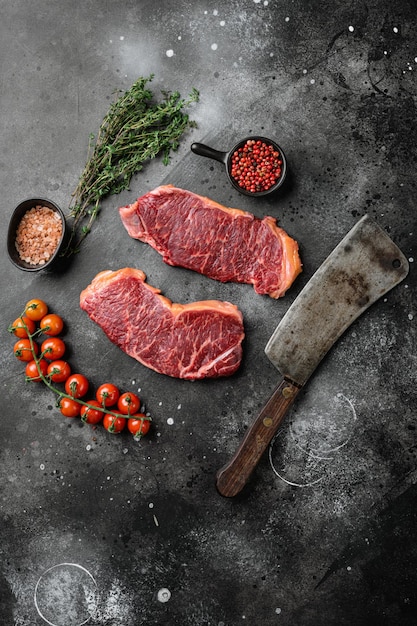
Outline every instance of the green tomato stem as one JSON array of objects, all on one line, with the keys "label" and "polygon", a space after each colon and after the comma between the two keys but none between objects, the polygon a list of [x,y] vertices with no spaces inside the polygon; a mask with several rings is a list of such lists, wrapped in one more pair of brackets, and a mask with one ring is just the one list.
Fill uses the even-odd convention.
[{"label": "green tomato stem", "polygon": [[[75,401],[82,406],[84,406],[93,410],[97,410],[111,416],[115,419],[121,417],[128,419],[130,415],[124,415],[110,410],[103,404],[102,409],[79,398],[75,398],[71,395],[64,392],[54,386],[48,376],[44,375],[39,364],[42,357],[42,354],[39,358],[36,354],[33,339],[40,331],[38,330],[31,334],[29,330],[23,319],[22,318],[23,325],[29,338],[31,352],[40,378],[45,385],[56,395],[58,396],[57,403],[64,397]],[[143,419],[150,421],[153,419],[149,416],[145,416]],[[52,376],[54,372],[52,369],[50,376]],[[57,407],[59,407],[58,403]]]}]

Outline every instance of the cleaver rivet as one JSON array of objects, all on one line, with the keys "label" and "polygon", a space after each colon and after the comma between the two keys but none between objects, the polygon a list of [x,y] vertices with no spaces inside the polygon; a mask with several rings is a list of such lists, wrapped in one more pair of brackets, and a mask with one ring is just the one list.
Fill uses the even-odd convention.
[{"label": "cleaver rivet", "polygon": [[294,390],[290,387],[285,387],[282,389],[282,393],[283,397],[287,399],[292,397],[294,394]]},{"label": "cleaver rivet", "polygon": [[265,427],[271,427],[273,423],[273,421],[271,417],[266,417],[263,419],[263,423]]}]

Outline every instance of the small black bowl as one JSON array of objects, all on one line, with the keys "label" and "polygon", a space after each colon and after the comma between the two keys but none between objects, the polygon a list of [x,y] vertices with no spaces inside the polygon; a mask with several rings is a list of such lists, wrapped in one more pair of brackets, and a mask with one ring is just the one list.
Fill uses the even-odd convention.
[{"label": "small black bowl", "polygon": [[[61,209],[53,202],[47,199],[41,198],[29,198],[19,203],[13,212],[9,223],[7,239],[7,248],[10,261],[18,268],[25,271],[34,272],[52,268],[57,264],[60,252],[63,248],[66,241],[68,232],[65,217]],[[62,231],[60,239],[56,248],[51,257],[45,263],[35,265],[21,259],[15,244],[18,226],[24,215],[31,209],[38,206],[42,206],[51,209],[59,216],[62,226]]]},{"label": "small black bowl", "polygon": [[[272,194],[280,188],[284,182],[287,171],[287,163],[285,155],[281,147],[274,140],[260,136],[248,136],[236,143],[232,149],[228,152],[224,152],[216,150],[204,144],[194,142],[191,146],[191,151],[201,156],[211,158],[225,165],[228,178],[233,187],[241,193],[248,196],[256,197],[260,197]],[[259,141],[269,146],[273,146],[278,153],[282,162],[280,175],[275,184],[264,190],[252,192],[240,186],[236,179],[231,175],[232,165],[232,159],[235,152],[242,148],[248,140]]]}]

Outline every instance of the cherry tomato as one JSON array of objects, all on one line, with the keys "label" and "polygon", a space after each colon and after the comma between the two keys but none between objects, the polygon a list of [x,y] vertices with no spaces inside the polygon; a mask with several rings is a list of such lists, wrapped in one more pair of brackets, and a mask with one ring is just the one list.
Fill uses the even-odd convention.
[{"label": "cherry tomato", "polygon": [[[96,424],[100,422],[103,418],[104,414],[102,410],[95,409],[90,407],[91,406],[82,405],[80,414],[81,416],[81,420],[86,423],[92,424]],[[97,400],[94,399],[86,401],[88,405],[95,407],[100,407],[102,406]]]},{"label": "cherry tomato", "polygon": [[96,396],[97,400],[103,405],[108,407],[114,406],[117,402],[119,398],[120,394],[119,390],[114,384],[110,383],[104,383],[97,389]]},{"label": "cherry tomato", "polygon": [[64,416],[72,418],[77,417],[80,413],[81,406],[76,400],[64,397],[59,400],[59,407],[61,412]]},{"label": "cherry tomato", "polygon": [[41,345],[41,350],[43,357],[49,360],[57,360],[62,358],[65,352],[66,348],[65,344],[63,340],[57,337],[49,337],[43,341]]},{"label": "cherry tomato", "polygon": [[50,363],[48,367],[47,373],[53,382],[61,383],[66,381],[71,374],[71,370],[70,365],[65,361],[61,360],[57,360]]},{"label": "cherry tomato", "polygon": [[143,436],[147,434],[150,428],[150,419],[146,417],[146,415],[142,413],[137,413],[128,419],[128,423],[127,425],[129,432],[133,434],[135,439],[139,439]]},{"label": "cherry tomato", "polygon": [[48,312],[48,308],[47,304],[43,301],[39,299],[33,299],[28,301],[25,308],[25,313],[27,317],[34,321],[40,321]]},{"label": "cherry tomato", "polygon": [[40,328],[42,329],[43,333],[49,336],[55,336],[61,333],[63,329],[64,324],[63,320],[59,315],[51,313],[44,316],[40,321]]},{"label": "cherry tomato", "polygon": [[79,398],[83,397],[87,393],[89,386],[88,379],[84,375],[80,374],[71,374],[67,379],[65,383],[65,389],[66,393],[74,398]]},{"label": "cherry tomato", "polygon": [[119,433],[124,429],[126,425],[127,419],[121,416],[115,417],[109,414],[105,414],[103,420],[103,425],[108,432],[115,434]]},{"label": "cherry tomato", "polygon": [[23,316],[16,319],[11,326],[10,331],[11,329],[14,335],[20,338],[28,338],[28,330],[30,335],[32,335],[36,328],[35,322],[25,316]]},{"label": "cherry tomato", "polygon": [[32,381],[40,382],[42,379],[39,373],[38,366],[42,375],[46,377],[47,373],[48,363],[43,359],[39,359],[38,363],[34,360],[28,362],[25,369],[26,377]]},{"label": "cherry tomato", "polygon": [[[26,362],[33,360],[33,354],[30,340],[27,338],[22,338],[17,341],[14,346],[13,350],[16,357],[20,360]],[[33,349],[36,356],[39,352],[39,346],[33,341]]]},{"label": "cherry tomato", "polygon": [[119,398],[117,404],[118,409],[122,414],[132,416],[140,410],[140,406],[141,402],[139,397],[135,394],[130,392],[124,392]]}]

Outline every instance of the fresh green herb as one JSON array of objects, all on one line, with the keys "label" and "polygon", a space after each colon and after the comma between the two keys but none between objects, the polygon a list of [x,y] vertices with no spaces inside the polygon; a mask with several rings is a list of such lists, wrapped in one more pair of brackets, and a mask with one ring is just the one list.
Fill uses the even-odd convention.
[{"label": "fresh green herb", "polygon": [[152,74],[146,78],[141,77],[121,96],[112,104],[99,129],[97,137],[90,135],[89,154],[86,165],[74,192],[69,214],[73,219],[69,243],[64,254],[68,256],[78,251],[81,243],[88,234],[101,209],[100,204],[105,197],[128,189],[132,176],[143,168],[143,163],[162,154],[163,164],[168,165],[171,151],[177,150],[181,136],[187,128],[197,126],[182,109],[199,100],[199,93],[194,87],[187,100],[182,99],[178,92],[162,92],[163,98],[162,102],[155,102],[153,94],[146,86],[155,76]]}]

